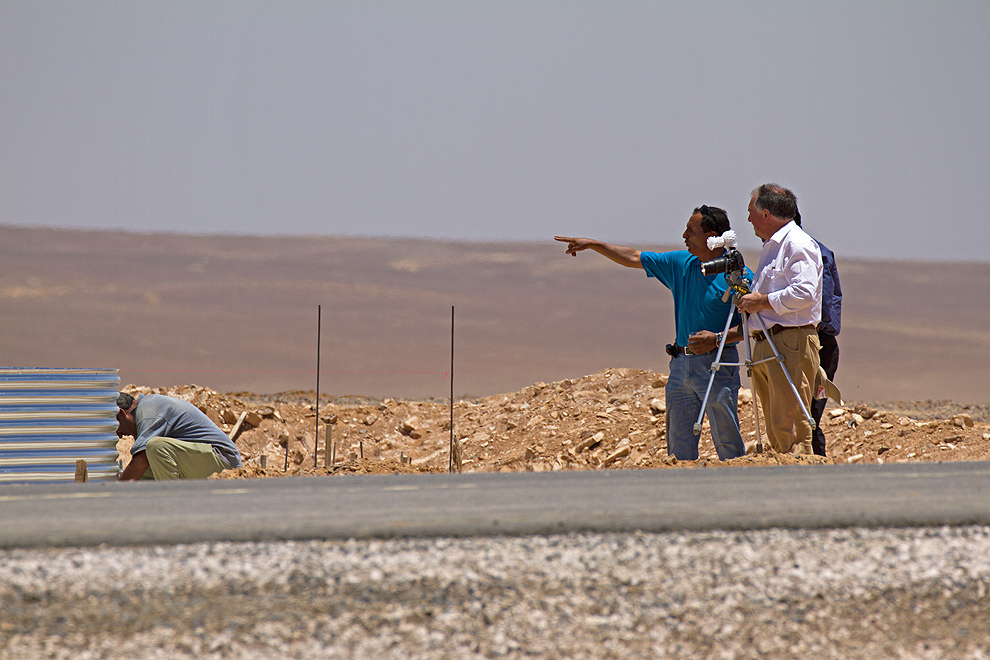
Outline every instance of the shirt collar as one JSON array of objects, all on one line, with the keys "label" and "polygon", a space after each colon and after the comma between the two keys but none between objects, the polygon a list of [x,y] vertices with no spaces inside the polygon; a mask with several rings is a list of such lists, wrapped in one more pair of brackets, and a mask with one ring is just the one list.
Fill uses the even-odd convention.
[{"label": "shirt collar", "polygon": [[767,243],[771,243],[778,245],[782,243],[785,238],[797,225],[792,220],[776,231],[768,240]]}]

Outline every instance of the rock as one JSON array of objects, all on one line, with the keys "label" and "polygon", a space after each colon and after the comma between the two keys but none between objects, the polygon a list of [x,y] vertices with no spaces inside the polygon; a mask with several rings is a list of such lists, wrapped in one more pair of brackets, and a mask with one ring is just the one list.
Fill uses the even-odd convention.
[{"label": "rock", "polygon": [[612,464],[620,458],[628,456],[631,452],[631,446],[627,444],[627,445],[618,449],[604,458],[601,464],[606,466]]},{"label": "rock", "polygon": [[969,414],[961,413],[953,416],[952,420],[955,425],[961,428],[968,428],[974,426],[974,422],[972,418]]},{"label": "rock", "polygon": [[664,387],[668,381],[668,375],[659,375],[657,379],[651,384],[654,389],[658,389]]},{"label": "rock", "polygon": [[574,450],[577,454],[587,449],[594,448],[604,440],[605,436],[604,432],[598,432],[591,436],[586,438],[576,445]]},{"label": "rock", "polygon": [[418,416],[412,416],[403,421],[399,426],[399,432],[413,439],[422,438],[421,421]]},{"label": "rock", "polygon": [[857,413],[853,413],[851,416],[852,421],[854,422],[856,426],[860,425],[866,420],[863,416]]},{"label": "rock", "polygon": [[259,412],[253,411],[249,411],[245,418],[244,423],[252,427],[256,427],[260,426],[263,416]]},{"label": "rock", "polygon": [[372,414],[367,415],[363,421],[364,425],[369,427],[373,425],[378,421],[378,417]]},{"label": "rock", "polygon": [[861,462],[864,457],[863,453],[850,456],[846,460],[846,462],[851,464]]},{"label": "rock", "polygon": [[831,418],[837,418],[842,416],[846,414],[846,410],[840,407],[841,408],[835,408],[827,412]]},{"label": "rock", "polygon": [[471,436],[463,441],[463,442],[472,444],[476,444],[480,446],[485,446],[488,442],[490,440],[490,436],[484,431],[477,431]]},{"label": "rock", "polygon": [[525,425],[524,429],[531,429],[536,426],[540,424],[544,421],[541,415],[537,415],[529,420]]},{"label": "rock", "polygon": [[658,398],[654,398],[649,401],[649,407],[652,414],[657,415],[662,414],[666,412],[666,405],[664,400]]},{"label": "rock", "polygon": [[297,434],[294,439],[290,442],[288,450],[289,458],[290,462],[298,466],[303,464],[309,453],[309,448],[308,437],[304,434]]},{"label": "rock", "polygon": [[219,413],[224,423],[229,424],[233,424],[237,421],[238,415],[233,411],[229,409],[224,409]]},{"label": "rock", "polygon": [[753,394],[751,389],[745,388],[740,388],[738,392],[738,404],[748,404],[752,403],[753,399]]},{"label": "rock", "polygon": [[865,419],[871,419],[875,415],[877,411],[864,405],[858,405],[853,408],[854,412],[860,415]]}]

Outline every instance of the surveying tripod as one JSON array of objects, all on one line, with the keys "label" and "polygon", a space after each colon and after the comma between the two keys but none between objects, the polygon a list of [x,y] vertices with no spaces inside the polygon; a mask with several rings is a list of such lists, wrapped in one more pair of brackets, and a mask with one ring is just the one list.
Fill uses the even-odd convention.
[{"label": "surveying tripod", "polygon": [[[749,313],[740,310],[745,362],[720,362],[732,322],[734,311],[738,310],[737,303],[739,297],[751,292],[750,284],[743,271],[726,272],[726,280],[729,286],[721,298],[726,303],[731,295],[732,302],[714,361],[711,365],[711,373],[697,420],[693,427],[694,434],[700,435],[707,404],[717,370],[722,366],[746,366],[747,376],[752,378],[752,367],[756,364],[775,360],[782,370],[798,403],[813,431],[817,424],[802,400],[790,374],[784,366],[784,359],[773,342],[769,333],[761,317],[757,314],[752,314],[774,355],[757,362],[752,362],[751,339],[749,327]],[[763,453],[763,448],[757,399],[755,391],[753,391],[753,406],[756,434],[756,453]]]}]

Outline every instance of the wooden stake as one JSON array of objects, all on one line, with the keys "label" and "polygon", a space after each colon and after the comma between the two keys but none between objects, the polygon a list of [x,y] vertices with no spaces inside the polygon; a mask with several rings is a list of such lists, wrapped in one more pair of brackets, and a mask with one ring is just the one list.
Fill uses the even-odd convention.
[{"label": "wooden stake", "polygon": [[234,426],[228,435],[229,439],[233,441],[235,437],[240,429],[248,414],[248,411],[243,411],[240,415]]},{"label": "wooden stake", "polygon": [[88,466],[86,461],[82,459],[76,460],[75,481],[77,483],[88,483]]},{"label": "wooden stake", "polygon": [[455,309],[453,305],[451,308],[451,340],[450,344],[451,348],[450,367],[450,421],[449,464],[448,469],[448,473],[461,472],[462,467],[460,443],[455,433],[454,424],[454,318],[454,313]]}]

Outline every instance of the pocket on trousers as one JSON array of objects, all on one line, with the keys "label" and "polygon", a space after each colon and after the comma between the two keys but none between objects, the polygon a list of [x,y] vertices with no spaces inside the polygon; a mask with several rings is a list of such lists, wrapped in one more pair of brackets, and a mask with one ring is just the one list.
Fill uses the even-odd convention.
[{"label": "pocket on trousers", "polygon": [[803,353],[801,342],[805,340],[806,336],[804,333],[793,330],[785,330],[772,338],[777,346],[779,350],[786,350],[792,353],[800,352]]}]

